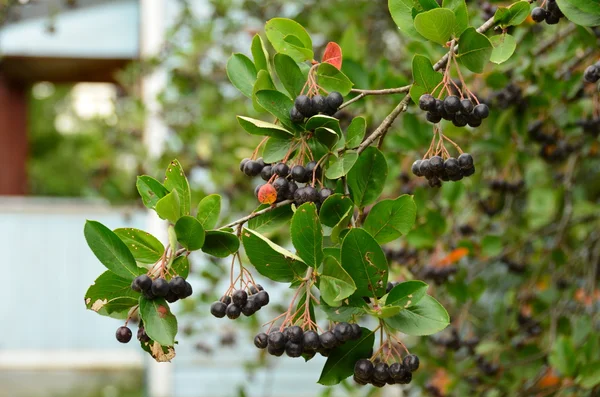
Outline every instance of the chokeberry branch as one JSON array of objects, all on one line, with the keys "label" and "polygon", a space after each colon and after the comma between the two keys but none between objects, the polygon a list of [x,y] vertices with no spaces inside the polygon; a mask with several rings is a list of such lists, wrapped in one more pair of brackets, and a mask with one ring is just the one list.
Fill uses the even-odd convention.
[{"label": "chokeberry branch", "polygon": [[387,95],[401,93],[407,93],[410,89],[411,85],[407,85],[402,87],[396,88],[376,90],[358,89],[352,89],[351,92],[360,94],[339,106],[339,110],[367,96],[372,95]]},{"label": "chokeberry branch", "polygon": [[291,204],[294,201],[290,200],[286,200],[279,203],[277,203],[269,207],[252,213],[244,217],[230,223],[221,227],[220,229],[225,228],[229,228],[238,225],[242,225],[251,219],[274,210],[280,207]]}]

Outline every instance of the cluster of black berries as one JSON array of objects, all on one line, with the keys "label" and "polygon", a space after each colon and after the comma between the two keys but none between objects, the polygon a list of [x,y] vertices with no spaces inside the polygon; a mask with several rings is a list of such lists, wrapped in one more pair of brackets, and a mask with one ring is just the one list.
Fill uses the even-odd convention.
[{"label": "cluster of black berries", "polygon": [[479,207],[487,216],[492,217],[496,215],[502,211],[503,206],[502,202],[501,197],[492,195],[484,199],[480,199],[478,202]]},{"label": "cluster of black berries", "polygon": [[423,94],[419,100],[419,106],[421,110],[427,111],[426,119],[434,124],[440,122],[442,119],[451,121],[456,127],[463,127],[467,125],[471,127],[477,127],[481,125],[483,119],[486,119],[489,115],[489,107],[482,103],[475,105],[468,99],[461,99],[457,96],[453,95],[449,95],[443,100],[437,99],[429,94]]},{"label": "cluster of black berries", "polygon": [[519,192],[524,186],[524,180],[521,179],[517,181],[511,182],[505,180],[500,178],[490,181],[489,185],[491,190],[502,193],[510,193],[515,194]]},{"label": "cluster of black berries", "polygon": [[475,173],[475,169],[472,156],[467,153],[462,153],[457,159],[452,157],[445,160],[440,156],[433,156],[429,159],[417,160],[412,164],[412,171],[415,176],[424,177],[428,180],[430,187],[441,187],[443,181],[458,181]]},{"label": "cluster of black berries", "polygon": [[525,315],[520,312],[517,317],[517,321],[521,329],[524,330],[527,335],[532,336],[537,336],[541,334],[543,329],[542,328],[540,322],[536,320],[530,316]]},{"label": "cluster of black berries", "polygon": [[357,340],[361,338],[362,334],[362,328],[357,324],[351,324],[342,322],[335,325],[333,330],[324,332],[320,335],[316,332],[312,330],[304,331],[300,326],[291,326],[284,329],[283,332],[277,331],[270,332],[269,334],[261,333],[255,336],[254,341],[255,346],[260,349],[266,349],[269,354],[275,356],[281,356],[285,353],[290,357],[299,357],[304,354],[308,357],[313,357],[317,352],[326,358],[332,350],[350,340]]},{"label": "cluster of black berries", "polygon": [[575,123],[579,126],[582,127],[584,133],[588,134],[592,136],[597,137],[600,133],[600,116],[599,118],[580,120]]},{"label": "cluster of black berries", "polygon": [[132,289],[137,292],[141,292],[145,298],[151,300],[158,297],[165,298],[166,302],[173,303],[180,299],[184,299],[192,295],[193,292],[192,287],[186,280],[178,276],[174,277],[169,281],[159,277],[153,280],[148,276],[144,274],[134,279],[131,285]]},{"label": "cluster of black berries", "polygon": [[457,265],[434,266],[432,265],[428,265],[423,268],[422,273],[422,278],[433,280],[435,284],[440,285],[447,281],[450,277],[458,271]]},{"label": "cluster of black berries", "polygon": [[444,334],[440,336],[433,336],[429,339],[434,345],[441,346],[456,351],[460,349],[461,347],[465,347],[470,353],[473,353],[475,349],[480,342],[480,340],[477,336],[473,336],[468,338],[462,338],[459,334],[456,328],[452,327],[451,329]]},{"label": "cluster of black berries", "polygon": [[478,368],[487,376],[493,376],[499,373],[500,369],[499,365],[495,363],[488,361],[482,356],[477,356],[476,359],[476,363]]},{"label": "cluster of black berries", "polygon": [[540,151],[540,156],[545,160],[551,163],[562,162],[579,147],[569,143],[557,133],[550,134],[543,131],[543,124],[541,121],[537,121],[528,126],[528,134],[531,139],[542,144]]},{"label": "cluster of black berries", "polygon": [[586,82],[595,83],[599,81],[600,79],[600,61],[599,61],[594,64],[589,66],[585,69],[584,75],[584,79]]},{"label": "cluster of black berries", "polygon": [[[271,184],[277,193],[276,203],[286,200],[294,200],[297,206],[307,202],[313,202],[319,204],[325,201],[329,196],[333,194],[333,190],[327,188],[323,188],[319,190],[312,186],[313,176],[317,179],[321,178],[322,170],[314,160],[305,165],[296,165],[290,168],[287,164],[281,162],[276,164],[265,164],[261,157],[257,160],[244,159],[240,164],[240,168],[247,176],[255,176],[260,175],[262,179]],[[267,184],[261,184],[256,187],[255,194],[258,197],[260,189]],[[299,188],[298,183],[306,184]]]},{"label": "cluster of black berries", "polygon": [[541,7],[537,7],[532,10],[531,16],[534,21],[538,23],[545,21],[550,25],[557,24],[564,15],[557,5],[556,0],[547,0],[545,9]]},{"label": "cluster of black berries", "polygon": [[290,118],[293,122],[298,123],[303,122],[305,118],[309,118],[320,113],[332,116],[336,113],[339,107],[343,102],[343,96],[338,92],[333,91],[326,96],[316,95],[311,98],[306,95],[301,95],[296,98],[293,106],[290,111]]},{"label": "cluster of black berries", "polygon": [[501,109],[506,109],[514,105],[518,110],[525,110],[527,106],[527,103],[523,96],[523,92],[521,88],[517,84],[510,83],[501,90],[493,94],[492,98],[494,105]]},{"label": "cluster of black berries", "polygon": [[237,319],[242,313],[246,316],[250,316],[254,314],[269,303],[269,294],[259,285],[249,287],[250,295],[244,290],[236,290],[231,293],[231,295],[225,295],[211,305],[210,310],[212,315],[218,318],[222,318],[226,316],[230,319]]},{"label": "cluster of black berries", "polygon": [[419,358],[415,355],[410,354],[404,357],[401,363],[395,362],[390,365],[381,361],[374,363],[368,359],[360,359],[355,363],[354,372],[354,381],[360,385],[364,385],[371,384],[376,387],[382,387],[388,384],[409,384],[412,380],[412,372],[416,371],[419,367]]}]

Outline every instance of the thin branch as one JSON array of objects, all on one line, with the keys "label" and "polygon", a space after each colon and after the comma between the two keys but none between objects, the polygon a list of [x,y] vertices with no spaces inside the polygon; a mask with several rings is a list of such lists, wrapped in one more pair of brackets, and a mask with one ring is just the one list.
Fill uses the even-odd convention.
[{"label": "thin branch", "polygon": [[340,105],[339,110],[369,95],[388,95],[392,94],[405,93],[409,92],[411,85],[401,87],[397,88],[383,89],[379,90],[357,89],[352,89],[351,92],[354,93],[358,93],[359,95]]},{"label": "thin branch", "polygon": [[231,227],[243,224],[249,220],[261,215],[269,212],[281,207],[291,204],[294,201],[290,200],[286,200],[259,211],[254,212],[249,215],[239,219],[219,228],[219,229]]}]

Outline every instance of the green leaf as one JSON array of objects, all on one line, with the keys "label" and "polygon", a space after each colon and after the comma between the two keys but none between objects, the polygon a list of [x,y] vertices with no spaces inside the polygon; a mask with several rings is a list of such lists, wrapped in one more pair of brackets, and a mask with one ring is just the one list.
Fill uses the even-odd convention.
[{"label": "green leaf", "polygon": [[474,27],[470,27],[464,31],[460,38],[458,46],[458,59],[471,71],[475,73],[482,73],[486,64],[489,62],[493,49],[492,43],[490,41],[486,36],[476,31]]},{"label": "green leaf", "polygon": [[333,148],[338,141],[339,140],[339,136],[333,129],[325,127],[319,127],[315,129],[315,136],[318,141],[330,149]]},{"label": "green leaf", "polygon": [[338,136],[342,136],[342,131],[340,125],[339,119],[330,116],[324,115],[319,114],[311,117],[306,123],[305,128],[307,130],[314,130],[320,127],[325,127],[330,129],[334,131]]},{"label": "green leaf", "polygon": [[102,315],[110,315],[114,313],[125,312],[138,303],[140,293],[136,292],[131,289],[131,280],[126,279],[118,276],[112,272],[107,270],[103,273],[95,280],[94,284],[89,287],[85,295],[85,300],[86,308],[94,311]]},{"label": "green leaf", "polygon": [[291,139],[281,139],[270,137],[266,142],[263,148],[262,157],[263,155],[263,160],[267,163],[274,163],[279,161],[283,159],[290,150],[291,143]]},{"label": "green leaf", "polygon": [[356,293],[360,296],[373,296],[377,297],[385,294],[388,275],[388,267],[386,258],[383,251],[375,239],[367,232],[363,229],[359,228],[352,228],[346,235],[343,240],[341,248],[341,262],[343,267],[353,279],[356,285],[357,289]]},{"label": "green leaf", "polygon": [[158,201],[170,192],[157,180],[147,175],[137,176],[136,186],[144,204],[147,208],[154,209]]},{"label": "green leaf", "polygon": [[260,35],[256,34],[253,38],[251,45],[251,52],[253,57],[255,68],[257,72],[261,70],[269,71],[268,53]]},{"label": "green leaf", "polygon": [[256,81],[253,87],[252,96],[252,100],[254,109],[259,112],[267,111],[263,107],[258,104],[257,98],[255,94],[259,91],[264,90],[277,90],[268,71],[264,70],[260,70],[257,75]]},{"label": "green leaf", "polygon": [[414,26],[412,13],[414,6],[414,0],[388,0],[388,7],[392,18],[401,31],[411,38],[416,39],[422,39],[422,37],[416,30]]},{"label": "green leaf", "polygon": [[354,205],[351,199],[341,194],[337,193],[327,198],[323,203],[319,214],[321,223],[327,226],[332,227],[336,226],[340,221],[347,217],[347,214],[353,209]]},{"label": "green leaf", "polygon": [[372,352],[375,340],[374,332],[366,328],[362,328],[362,335],[359,340],[349,341],[331,351],[321,373],[318,383],[329,386],[336,385],[353,374],[354,370],[354,364],[360,359],[365,358],[369,358]]},{"label": "green leaf", "polygon": [[156,298],[151,300],[141,297],[139,310],[140,316],[143,321],[146,334],[153,340],[164,346],[173,346],[175,343],[175,337],[177,333],[177,319],[171,312],[167,302],[162,298]]},{"label": "green leaf", "polygon": [[361,116],[354,118],[351,122],[347,129],[346,134],[346,148],[355,148],[359,146],[362,142],[364,138],[366,131],[366,119]]},{"label": "green leaf", "polygon": [[281,53],[275,54],[274,61],[275,69],[280,81],[293,99],[299,96],[306,82],[306,78],[295,61],[289,56]]},{"label": "green leaf", "polygon": [[[274,116],[285,126],[293,129],[289,114],[293,104],[292,100],[282,93],[274,90],[261,90],[255,94],[258,103],[268,112]],[[287,136],[276,136],[280,138],[284,138]]]},{"label": "green leaf", "polygon": [[84,229],[84,235],[88,245],[99,261],[109,270],[118,276],[130,281],[141,274],[133,256],[123,241],[113,232],[107,227],[96,221],[87,220]]},{"label": "green leaf", "polygon": [[344,300],[342,306],[338,307],[331,307],[323,300],[321,301],[320,308],[327,316],[331,321],[344,322],[355,321],[357,318],[367,314],[368,306],[362,297],[350,296],[349,298]]},{"label": "green leaf", "polygon": [[557,3],[560,9],[567,18],[568,19],[578,25],[591,27],[600,25],[600,2],[589,0],[557,0]]},{"label": "green leaf", "polygon": [[403,309],[413,306],[419,302],[426,294],[428,286],[427,284],[421,281],[407,281],[399,284],[392,289],[387,296],[385,303],[386,306],[397,306]]},{"label": "green leaf", "polygon": [[570,338],[563,336],[559,336],[555,341],[549,356],[549,363],[561,373],[564,377],[571,377],[578,373],[577,368],[577,361],[576,363],[577,356],[575,349]]},{"label": "green leaf", "polygon": [[388,167],[387,162],[384,156],[377,148],[371,147],[367,147],[360,155],[354,166],[347,175],[347,180],[351,196],[355,204],[361,208],[372,203],[378,198],[382,191],[388,174]]},{"label": "green leaf", "polygon": [[516,48],[517,44],[516,39],[512,36],[505,33],[505,34],[493,36],[491,38],[491,42],[494,47],[489,61],[499,64],[506,62],[513,54]]},{"label": "green leaf", "polygon": [[442,88],[435,89],[443,79],[443,75],[441,73],[434,71],[433,66],[429,58],[418,54],[413,57],[412,66],[413,79],[414,83],[411,87],[410,91],[411,99],[418,104],[420,96],[426,93],[429,93],[435,96],[436,94]]},{"label": "green leaf", "polygon": [[282,139],[286,138],[290,138],[294,135],[285,128],[281,126],[260,120],[255,119],[243,116],[237,116],[237,119],[240,125],[249,133],[253,135],[267,136],[274,137]]},{"label": "green leaf", "polygon": [[252,98],[253,87],[257,77],[257,71],[255,66],[251,60],[245,55],[237,53],[232,55],[227,62],[226,69],[227,75],[233,86],[237,88],[242,94],[249,98]]},{"label": "green leaf", "polygon": [[331,256],[326,256],[323,265],[323,269],[320,275],[320,280],[319,289],[321,293],[321,298],[329,305],[333,307],[339,306],[342,304],[342,300],[352,295],[357,290],[354,281],[335,258]]},{"label": "green leaf", "polygon": [[358,154],[354,151],[347,151],[342,155],[332,164],[328,168],[325,175],[328,179],[337,179],[342,177],[346,175],[352,168],[356,162],[358,158]]},{"label": "green leaf", "polygon": [[427,11],[432,9],[439,8],[440,6],[437,2],[437,0],[418,0],[419,5],[420,4],[424,11]]},{"label": "green leaf", "polygon": [[185,279],[188,277],[190,269],[190,264],[188,259],[186,255],[176,257],[171,266],[171,268],[174,272],[176,274]]},{"label": "green leaf", "polygon": [[600,362],[594,362],[586,365],[582,367],[577,376],[575,380],[576,383],[585,389],[591,389],[595,387],[600,384]]},{"label": "green leaf", "polygon": [[453,34],[458,38],[462,33],[469,25],[469,19],[467,6],[465,0],[443,0],[443,8],[449,9],[453,11],[456,18],[455,27],[454,25]]},{"label": "green leaf", "polygon": [[250,261],[256,268],[259,273],[275,281],[282,282],[290,282],[300,277],[307,267],[301,258],[274,243],[260,234],[250,229],[244,229],[242,236],[242,241],[247,255]]},{"label": "green leaf", "polygon": [[205,237],[205,232],[201,223],[195,218],[191,216],[182,216],[177,222],[174,229],[177,236],[177,241],[189,251],[201,249],[204,243]]},{"label": "green leaf", "polygon": [[454,12],[448,9],[442,8],[435,9],[420,13],[414,18],[414,25],[417,32],[427,39],[439,44],[444,45],[448,42],[455,28],[456,22],[456,18]]},{"label": "green leaf", "polygon": [[299,257],[308,265],[314,267],[318,267],[321,263],[323,259],[323,233],[316,206],[314,203],[305,203],[296,209],[291,221],[290,230],[291,239]]},{"label": "green leaf", "polygon": [[240,243],[238,237],[231,233],[217,230],[218,231],[206,231],[204,244],[202,247],[202,251],[213,256],[223,258],[234,254],[238,251]]},{"label": "green leaf", "polygon": [[217,194],[212,194],[203,198],[200,202],[198,206],[197,213],[196,217],[202,226],[206,230],[213,229],[216,225],[220,214],[221,208],[221,197]]},{"label": "green leaf", "polygon": [[191,195],[189,183],[182,167],[178,160],[173,160],[168,167],[165,174],[164,186],[170,191],[177,191],[180,203],[180,216],[186,215],[190,215],[191,207]]},{"label": "green leaf", "polygon": [[[288,55],[296,61],[300,62],[313,59],[312,44],[312,40],[304,28],[298,23],[292,20],[283,18],[274,18],[266,22],[265,31],[268,39],[278,53],[282,53]],[[295,40],[290,40],[289,36],[295,37]],[[291,41],[295,45],[290,45]]]},{"label": "green leaf", "polygon": [[429,295],[425,295],[418,303],[403,310],[397,315],[393,317],[385,319],[386,324],[392,328],[408,335],[420,336],[433,334],[442,330],[448,326],[450,319],[448,314],[442,305]]},{"label": "green leaf", "polygon": [[[248,221],[248,228],[252,229],[262,234],[273,232],[289,222],[294,213],[290,205],[280,207],[276,208],[273,210],[253,218]],[[263,204],[256,209],[255,212],[270,207],[268,204]]]},{"label": "green leaf", "polygon": [[339,70],[334,66],[328,63],[321,63],[317,69],[317,75],[319,86],[328,92],[337,91],[343,96],[348,95],[353,86],[353,84],[347,76],[340,70]]},{"label": "green leaf", "polygon": [[175,224],[179,218],[181,210],[180,207],[180,202],[178,192],[174,190],[158,201],[156,205],[155,209],[160,218],[168,220],[172,223]]},{"label": "green leaf", "polygon": [[165,249],[162,243],[155,237],[151,234],[142,230],[131,228],[120,228],[113,231],[126,245],[136,261],[139,263],[148,264],[152,264],[157,262],[163,254]]},{"label": "green leaf", "polygon": [[394,200],[382,200],[373,206],[368,215],[363,226],[365,230],[371,234],[379,244],[384,244],[392,241],[404,234],[405,236],[412,228],[416,219],[416,205],[412,196],[407,195],[403,195]]},{"label": "green leaf", "polygon": [[500,236],[491,235],[487,235],[482,239],[481,244],[482,250],[482,254],[488,257],[498,256],[504,249],[504,244]]},{"label": "green leaf", "polygon": [[530,13],[530,3],[527,1],[520,1],[513,4],[509,7],[498,7],[494,16],[494,22],[500,24],[502,28],[506,28],[510,26],[514,26],[518,25],[522,23],[526,20]]}]

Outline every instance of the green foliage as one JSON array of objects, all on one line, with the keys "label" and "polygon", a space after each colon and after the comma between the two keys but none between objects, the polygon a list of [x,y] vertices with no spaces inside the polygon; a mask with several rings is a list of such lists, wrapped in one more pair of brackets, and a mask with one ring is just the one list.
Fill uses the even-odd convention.
[{"label": "green foliage", "polygon": [[362,336],[359,340],[346,343],[340,347],[335,348],[330,354],[325,364],[318,383],[325,385],[334,385],[353,374],[354,364],[359,359],[368,358],[375,340],[375,333],[366,328],[362,328]]}]

